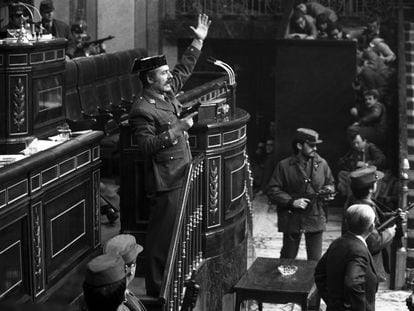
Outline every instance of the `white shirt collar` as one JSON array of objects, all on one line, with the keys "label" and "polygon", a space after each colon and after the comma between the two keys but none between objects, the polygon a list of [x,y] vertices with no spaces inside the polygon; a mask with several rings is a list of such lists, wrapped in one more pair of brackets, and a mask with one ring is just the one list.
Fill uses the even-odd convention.
[{"label": "white shirt collar", "polygon": [[358,235],[354,234],[354,236],[358,238],[358,239],[362,241],[365,246],[368,247],[366,242],[365,238],[360,235]]}]

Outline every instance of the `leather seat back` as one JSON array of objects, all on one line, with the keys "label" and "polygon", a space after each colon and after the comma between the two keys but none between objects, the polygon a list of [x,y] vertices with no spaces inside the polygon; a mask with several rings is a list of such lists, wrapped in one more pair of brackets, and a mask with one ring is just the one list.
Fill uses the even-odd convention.
[{"label": "leather seat back", "polygon": [[96,92],[95,83],[97,74],[96,73],[96,65],[93,57],[80,57],[73,60],[78,65],[78,89],[82,110],[87,114],[95,115],[98,114],[98,102],[96,96]]},{"label": "leather seat back", "polygon": [[65,92],[64,103],[65,115],[67,119],[74,120],[78,120],[83,118],[82,111],[80,103],[78,89],[77,90],[78,78],[78,69],[76,63],[72,60],[67,60],[64,74]]}]

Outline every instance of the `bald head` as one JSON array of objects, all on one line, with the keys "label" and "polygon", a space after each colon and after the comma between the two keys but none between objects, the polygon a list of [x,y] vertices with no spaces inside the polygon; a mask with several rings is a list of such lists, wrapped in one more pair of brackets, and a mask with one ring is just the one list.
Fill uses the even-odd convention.
[{"label": "bald head", "polygon": [[349,207],[346,212],[346,219],[348,226],[348,230],[353,233],[357,235],[367,235],[370,231],[371,227],[374,223],[375,219],[375,213],[370,205],[362,204],[356,204]]}]

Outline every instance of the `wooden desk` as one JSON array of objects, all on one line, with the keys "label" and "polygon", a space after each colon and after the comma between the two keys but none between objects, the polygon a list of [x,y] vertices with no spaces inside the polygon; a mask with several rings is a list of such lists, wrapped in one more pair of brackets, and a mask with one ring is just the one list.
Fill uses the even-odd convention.
[{"label": "wooden desk", "polygon": [[[263,310],[261,306],[262,302],[273,303],[279,303],[281,304],[291,302],[297,303],[301,305],[303,310],[308,310],[308,303],[310,299],[316,292],[316,287],[314,283],[314,270],[317,262],[313,261],[269,258],[258,257],[252,265],[235,286],[236,300],[235,310],[239,311],[242,301],[247,300],[257,300],[259,303],[259,310]],[[290,276],[282,276],[277,267],[282,264],[291,264],[299,267],[297,272]],[[319,309],[319,299],[316,307]]]}]

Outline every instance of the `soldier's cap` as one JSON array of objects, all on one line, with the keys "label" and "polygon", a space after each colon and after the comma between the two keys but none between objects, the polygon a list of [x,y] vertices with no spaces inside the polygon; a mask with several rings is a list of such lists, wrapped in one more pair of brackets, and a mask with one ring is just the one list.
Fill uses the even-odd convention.
[{"label": "soldier's cap", "polygon": [[51,12],[55,10],[55,8],[52,0],[44,0],[40,2],[40,6],[39,9],[40,13],[47,13]]},{"label": "soldier's cap", "polygon": [[108,240],[105,246],[104,252],[109,254],[113,254],[121,256],[125,263],[125,264],[129,264],[135,262],[138,254],[142,252],[143,248],[141,245],[137,244],[134,236],[129,234],[119,234]]},{"label": "soldier's cap", "polygon": [[319,134],[315,131],[311,129],[305,128],[298,128],[296,131],[295,135],[295,139],[298,140],[303,141],[309,144],[319,144],[323,142],[323,141],[319,139]]},{"label": "soldier's cap", "polygon": [[19,5],[21,4],[14,3],[10,3],[8,7],[9,12],[8,10],[10,16],[23,15],[23,6]]},{"label": "soldier's cap", "polygon": [[375,182],[383,178],[384,177],[384,173],[380,171],[379,172],[375,166],[368,166],[366,167],[360,168],[355,170],[350,173],[351,185],[352,187],[359,188],[364,188],[368,187],[374,183]]},{"label": "soldier's cap", "polygon": [[152,70],[162,66],[167,65],[167,63],[165,55],[157,55],[155,56],[148,57],[142,58],[136,58],[133,63],[133,65],[131,71],[132,73]]},{"label": "soldier's cap", "polygon": [[71,29],[72,32],[80,34],[84,33],[86,31],[87,27],[85,23],[80,23],[82,22],[78,23],[72,24]]},{"label": "soldier's cap", "polygon": [[119,255],[109,254],[104,254],[94,258],[87,264],[85,278],[85,283],[91,286],[98,287],[106,285],[109,285],[121,280],[126,277],[126,274],[124,266],[125,264],[123,260]]}]

